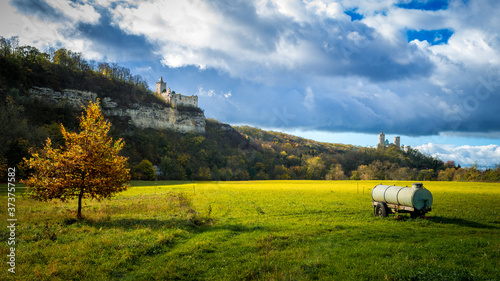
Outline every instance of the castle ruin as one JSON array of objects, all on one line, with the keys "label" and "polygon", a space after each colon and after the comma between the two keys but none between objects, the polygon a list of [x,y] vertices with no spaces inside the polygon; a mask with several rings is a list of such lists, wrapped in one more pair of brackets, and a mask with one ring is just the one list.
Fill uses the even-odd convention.
[{"label": "castle ruin", "polygon": [[379,135],[379,138],[378,147],[385,147],[386,143],[385,142],[385,135],[382,131]]},{"label": "castle ruin", "polygon": [[[387,142],[389,141],[385,139],[385,135],[382,131],[379,135],[378,148],[385,148],[389,143]],[[394,139],[394,143],[391,145],[393,145],[397,148],[400,148],[400,136],[395,136]]]},{"label": "castle ruin", "polygon": [[183,106],[198,107],[198,96],[193,95],[191,96],[185,96],[180,94],[172,93],[172,92],[169,86],[168,89],[166,85],[161,76],[160,81],[156,82],[156,93],[162,97],[167,103],[169,103],[175,108],[180,105]]},{"label": "castle ruin", "polygon": [[396,136],[395,138],[394,136],[394,146],[398,148],[400,148],[400,136]]}]

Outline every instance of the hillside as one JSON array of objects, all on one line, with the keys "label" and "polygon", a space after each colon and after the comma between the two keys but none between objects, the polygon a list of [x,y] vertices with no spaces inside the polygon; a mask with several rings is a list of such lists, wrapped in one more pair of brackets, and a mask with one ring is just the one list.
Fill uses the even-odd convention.
[{"label": "hillside", "polygon": [[49,136],[55,145],[61,145],[60,123],[70,130],[77,130],[77,118],[81,113],[81,105],[92,99],[100,99],[105,116],[112,122],[111,132],[114,138],[122,138],[126,141],[122,154],[128,157],[133,179],[217,180],[282,179],[337,179],[462,180],[476,180],[499,181],[500,169],[483,172],[472,169],[461,169],[452,163],[446,164],[409,147],[402,149],[391,146],[381,149],[317,142],[282,133],[266,131],[250,127],[233,127],[205,117],[201,109],[190,107],[171,108],[161,97],[152,93],[141,77],[131,74],[129,70],[114,64],[89,62],[83,60],[81,54],[62,49],[47,54],[29,46],[18,46],[14,39],[0,38],[0,171],[5,172],[7,167],[17,167],[21,178],[26,176],[27,172],[22,165],[22,159],[29,156],[29,150],[42,147]]},{"label": "hillside", "polygon": [[264,150],[278,154],[274,173],[277,179],[287,179],[291,178],[310,179],[324,178],[329,179],[400,179],[418,179],[423,180],[429,176],[427,172],[431,169],[436,170],[444,165],[441,161],[422,154],[416,150],[408,147],[403,150],[392,146],[382,149],[371,148],[340,144],[318,142],[278,132],[266,131],[244,126],[236,129],[246,135],[252,143],[260,143]]}]

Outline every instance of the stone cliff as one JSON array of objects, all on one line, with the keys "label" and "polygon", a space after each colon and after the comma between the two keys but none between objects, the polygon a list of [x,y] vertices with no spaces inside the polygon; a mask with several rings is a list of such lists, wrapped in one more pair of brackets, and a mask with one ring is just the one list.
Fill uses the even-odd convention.
[{"label": "stone cliff", "polygon": [[[119,104],[108,97],[104,97],[101,102],[103,114],[108,117],[116,117],[128,119],[128,122],[139,128],[168,129],[183,133],[192,132],[201,133],[205,133],[205,128],[206,122],[203,112],[193,111],[180,111],[174,108],[169,107],[165,104],[155,103],[147,106],[136,103],[124,106]],[[35,87],[29,90],[30,98],[37,99],[60,105],[68,104],[75,108],[80,109],[82,105],[86,105],[90,100],[96,101],[98,96],[95,93],[77,90],[66,89],[61,92],[46,88]]]}]

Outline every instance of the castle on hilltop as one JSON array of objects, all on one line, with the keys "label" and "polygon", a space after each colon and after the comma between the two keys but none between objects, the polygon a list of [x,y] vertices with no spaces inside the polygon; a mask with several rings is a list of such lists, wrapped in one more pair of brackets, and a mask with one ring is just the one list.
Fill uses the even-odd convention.
[{"label": "castle on hilltop", "polygon": [[[379,135],[379,139],[378,146],[379,148],[383,148],[389,145],[389,141],[385,139],[385,135],[382,131]],[[398,148],[400,148],[400,136],[396,136],[395,138],[394,136],[394,142],[395,143],[391,144]]]},{"label": "castle on hilltop", "polygon": [[162,97],[165,101],[169,103],[175,108],[179,105],[183,106],[198,107],[198,96],[193,95],[191,96],[185,96],[171,91],[170,87],[167,88],[165,83],[161,76],[160,81],[156,82],[156,93]]}]

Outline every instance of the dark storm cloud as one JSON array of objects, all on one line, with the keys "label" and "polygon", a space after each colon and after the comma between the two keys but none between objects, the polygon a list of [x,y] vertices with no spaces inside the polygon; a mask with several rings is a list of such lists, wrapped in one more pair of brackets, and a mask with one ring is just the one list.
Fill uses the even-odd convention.
[{"label": "dark storm cloud", "polygon": [[73,30],[68,30],[66,33],[67,36],[73,36],[79,38],[84,38],[92,43],[96,51],[102,54],[107,58],[114,61],[150,61],[158,59],[152,52],[153,48],[143,35],[142,36],[127,34],[112,22],[111,16],[108,10],[101,8],[97,8],[96,11],[100,14],[100,18],[98,22],[93,24],[89,23],[78,23]]},{"label": "dark storm cloud", "polygon": [[272,52],[276,47],[277,40],[284,30],[286,25],[291,24],[288,19],[282,16],[276,16],[272,18],[263,18],[258,15],[255,7],[248,1],[214,1],[212,4],[214,9],[218,11],[223,17],[226,24],[232,26],[240,28],[240,32],[234,34],[235,37],[235,41],[249,49],[256,50],[262,52]]},{"label": "dark storm cloud", "polygon": [[[109,10],[97,5],[93,8],[100,16],[97,22],[88,22],[82,21],[74,22],[70,22],[70,18],[64,13],[68,6],[64,7],[52,6],[43,0],[38,1],[30,0],[14,0],[10,2],[20,12],[28,15],[35,16],[43,20],[53,22],[69,22],[66,28],[60,30],[66,39],[84,39],[91,43],[94,48],[92,51],[102,54],[104,58],[116,61],[118,60],[123,61],[137,60],[137,61],[158,59],[152,53],[152,47],[143,36],[131,35],[126,33],[114,24]],[[79,4],[75,2],[70,4],[69,8],[74,4]]]},{"label": "dark storm cloud", "polygon": [[373,29],[360,22],[350,22],[329,20],[320,25],[303,27],[296,30],[297,36],[309,42],[313,42],[317,49],[314,55],[322,58],[320,62],[311,64],[307,70],[315,72],[321,75],[342,76],[356,76],[365,77],[373,81],[383,81],[398,80],[415,77],[428,76],[433,68],[433,64],[428,57],[421,52],[416,46],[400,42],[393,44],[381,39]]},{"label": "dark storm cloud", "polygon": [[66,16],[59,10],[54,8],[50,5],[44,0],[11,0],[10,3],[13,6],[21,13],[25,15],[35,16],[45,21],[60,21],[67,20]]}]

